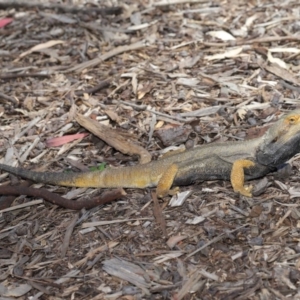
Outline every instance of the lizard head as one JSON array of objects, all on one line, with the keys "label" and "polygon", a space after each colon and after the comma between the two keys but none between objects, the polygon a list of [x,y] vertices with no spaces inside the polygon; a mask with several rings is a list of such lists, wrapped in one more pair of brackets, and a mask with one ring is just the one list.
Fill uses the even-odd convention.
[{"label": "lizard head", "polygon": [[297,109],[283,116],[276,122],[272,125],[263,137],[263,141],[259,148],[257,152],[257,158],[258,162],[264,165],[273,166],[275,167],[285,162],[291,158],[296,154],[300,152],[300,109]]},{"label": "lizard head", "polygon": [[299,110],[295,110],[283,116],[275,123],[271,126],[267,132],[266,137],[269,143],[275,143],[273,142],[283,144],[287,142],[298,134],[300,134],[300,108]]}]

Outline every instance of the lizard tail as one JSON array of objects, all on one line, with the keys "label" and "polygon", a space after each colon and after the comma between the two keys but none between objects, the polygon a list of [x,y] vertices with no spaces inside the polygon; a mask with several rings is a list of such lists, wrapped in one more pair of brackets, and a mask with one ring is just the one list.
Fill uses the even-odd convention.
[{"label": "lizard tail", "polygon": [[149,177],[143,168],[139,166],[119,168],[117,169],[107,169],[102,171],[98,171],[74,173],[36,172],[21,168],[9,166],[10,165],[0,164],[0,170],[6,171],[14,175],[40,183],[44,183],[54,185],[76,187],[112,188],[124,187],[131,188],[142,188],[155,185],[149,182]]}]

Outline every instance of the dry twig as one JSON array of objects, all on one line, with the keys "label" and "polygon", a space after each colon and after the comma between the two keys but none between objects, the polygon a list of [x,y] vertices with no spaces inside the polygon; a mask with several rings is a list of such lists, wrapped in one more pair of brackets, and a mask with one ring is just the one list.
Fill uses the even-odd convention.
[{"label": "dry twig", "polygon": [[19,186],[0,186],[0,195],[24,195],[42,198],[47,201],[59,206],[70,209],[76,210],[80,210],[83,208],[89,209],[100,205],[108,203],[117,199],[125,195],[124,189],[116,189],[109,192],[105,192],[101,195],[87,200],[87,199],[76,201],[70,200],[62,197],[43,188],[37,189],[31,187]]}]

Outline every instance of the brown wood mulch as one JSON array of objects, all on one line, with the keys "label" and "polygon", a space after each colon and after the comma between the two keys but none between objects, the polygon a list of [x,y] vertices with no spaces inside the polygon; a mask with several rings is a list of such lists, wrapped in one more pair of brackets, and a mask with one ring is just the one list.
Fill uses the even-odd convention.
[{"label": "brown wood mulch", "polygon": [[[237,1],[176,0],[134,1],[75,1],[0,1],[0,20],[11,17],[13,21],[0,29],[0,162],[41,171],[82,171],[92,168],[104,168],[103,163],[113,167],[147,162],[170,150],[218,141],[241,140],[260,135],[281,113],[299,106],[300,84],[299,75],[300,65],[299,2],[295,0]],[[67,188],[28,183],[2,172],[0,178],[3,194],[0,201],[10,207],[0,209],[0,299],[296,299],[300,299],[300,258],[299,161],[296,157],[277,173],[253,182],[258,195],[250,199],[240,197],[233,192],[229,182],[212,181],[181,188],[179,196],[159,201],[151,190],[108,191],[115,201],[99,206],[62,207],[45,201],[48,195],[75,202],[106,197],[103,191],[79,188]],[[17,196],[4,195],[5,190]]]}]

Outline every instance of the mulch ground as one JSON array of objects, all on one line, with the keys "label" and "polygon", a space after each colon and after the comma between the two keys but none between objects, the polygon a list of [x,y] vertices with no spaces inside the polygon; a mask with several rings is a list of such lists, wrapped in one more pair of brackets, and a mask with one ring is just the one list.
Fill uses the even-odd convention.
[{"label": "mulch ground", "polygon": [[[299,74],[300,66],[299,1],[239,1],[173,0],[151,1],[98,1],[106,7],[78,0],[72,4],[41,1],[35,5],[18,1],[0,1],[0,162],[43,172],[81,171],[136,164],[156,159],[168,150],[176,150],[219,141],[234,141],[257,137],[283,113],[294,109],[299,105],[300,85]],[[130,189],[109,191],[104,197],[110,203],[73,208],[47,202],[46,192],[67,201],[88,203],[105,191],[88,188],[70,188],[38,184],[32,184],[31,191],[42,188],[38,194],[14,196],[2,195],[0,201],[0,299],[295,299],[300,299],[300,258],[299,161],[295,156],[285,168],[262,179],[253,181],[258,196],[247,198],[235,194],[229,182],[217,181],[201,182],[180,189],[181,204],[170,196],[158,201],[152,189]],[[16,188],[29,187],[32,183],[2,172],[0,176],[2,187],[11,184]]]}]

